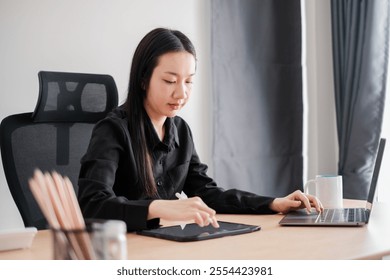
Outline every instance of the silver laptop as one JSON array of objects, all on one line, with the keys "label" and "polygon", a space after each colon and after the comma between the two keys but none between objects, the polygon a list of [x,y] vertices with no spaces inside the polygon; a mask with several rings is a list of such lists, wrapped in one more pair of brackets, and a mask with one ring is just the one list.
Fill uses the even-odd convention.
[{"label": "silver laptop", "polygon": [[326,209],[320,214],[315,211],[313,213],[307,214],[306,210],[302,209],[288,213],[279,223],[280,225],[299,226],[361,226],[367,224],[369,221],[371,210],[373,205],[380,168],[385,147],[386,139],[382,138],[380,140],[374,167],[372,175],[370,188],[366,204],[366,208],[352,208]]}]

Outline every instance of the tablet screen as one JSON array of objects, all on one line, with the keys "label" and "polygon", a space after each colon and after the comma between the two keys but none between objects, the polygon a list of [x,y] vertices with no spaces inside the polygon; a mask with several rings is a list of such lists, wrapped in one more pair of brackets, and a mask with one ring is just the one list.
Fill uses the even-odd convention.
[{"label": "tablet screen", "polygon": [[220,228],[215,228],[211,225],[205,227],[201,227],[194,223],[187,224],[183,230],[179,225],[175,226],[171,226],[154,229],[138,231],[137,234],[154,237],[177,241],[196,241],[209,239],[240,234],[247,233],[260,230],[260,226],[253,225],[249,225],[237,223],[225,222],[219,221]]}]

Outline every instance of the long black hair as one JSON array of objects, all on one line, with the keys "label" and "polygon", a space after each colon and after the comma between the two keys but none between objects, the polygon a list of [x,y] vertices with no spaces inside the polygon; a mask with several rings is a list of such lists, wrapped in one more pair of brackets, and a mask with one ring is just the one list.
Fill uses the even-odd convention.
[{"label": "long black hair", "polygon": [[180,31],[163,28],[158,28],[149,32],[140,42],[135,51],[132,62],[130,74],[127,100],[125,104],[128,115],[130,136],[132,140],[132,146],[138,171],[138,175],[142,189],[142,193],[148,197],[154,198],[158,197],[157,190],[153,175],[151,152],[147,143],[145,129],[147,114],[144,108],[144,101],[146,97],[146,93],[153,71],[158,63],[159,57],[167,53],[185,51],[193,55],[196,61],[196,54],[194,46],[187,36]]}]

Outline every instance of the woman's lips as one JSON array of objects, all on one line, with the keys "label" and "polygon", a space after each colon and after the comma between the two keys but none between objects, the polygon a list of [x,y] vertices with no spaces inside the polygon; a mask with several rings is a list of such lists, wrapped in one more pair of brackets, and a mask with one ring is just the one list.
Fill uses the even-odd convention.
[{"label": "woman's lips", "polygon": [[181,104],[177,103],[170,103],[168,104],[171,109],[174,110],[178,110],[181,106]]}]

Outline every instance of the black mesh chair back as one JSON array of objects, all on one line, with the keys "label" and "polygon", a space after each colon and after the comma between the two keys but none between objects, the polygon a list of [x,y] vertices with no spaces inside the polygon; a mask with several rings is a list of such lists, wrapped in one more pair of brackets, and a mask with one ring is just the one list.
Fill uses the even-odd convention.
[{"label": "black mesh chair back", "polygon": [[38,75],[40,86],[38,101],[34,112],[11,115],[2,120],[0,128],[0,140],[2,161],[6,178],[11,194],[20,213],[26,227],[32,226],[42,229],[47,228],[47,223],[28,186],[28,179],[32,177],[34,170],[38,168],[43,171],[58,171],[61,175],[70,177],[77,194],[77,183],[80,166],[80,160],[87,148],[93,128],[96,122],[105,117],[107,113],[118,105],[118,95],[115,82],[111,76],[107,75],[52,72],[41,71]]}]

